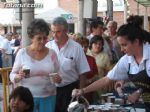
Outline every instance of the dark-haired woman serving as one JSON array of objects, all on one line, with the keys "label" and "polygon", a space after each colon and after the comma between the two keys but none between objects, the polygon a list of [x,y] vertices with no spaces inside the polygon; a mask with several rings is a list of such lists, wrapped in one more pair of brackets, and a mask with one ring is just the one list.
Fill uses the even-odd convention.
[{"label": "dark-haired woman serving", "polygon": [[149,44],[145,44],[145,38],[144,32],[140,27],[135,25],[131,23],[123,25],[118,29],[117,36],[117,40],[121,47],[121,52],[122,50],[125,54],[118,62],[110,72],[103,78],[82,89],[74,89],[73,91],[73,95],[78,96],[83,95],[81,94],[86,93],[100,89],[107,85],[111,84],[112,81],[117,80],[130,80],[135,84],[138,89],[138,90],[129,95],[128,100],[132,103],[136,103],[139,99],[142,94],[144,101],[144,102],[146,106],[146,111],[149,112],[150,112],[150,46]]}]

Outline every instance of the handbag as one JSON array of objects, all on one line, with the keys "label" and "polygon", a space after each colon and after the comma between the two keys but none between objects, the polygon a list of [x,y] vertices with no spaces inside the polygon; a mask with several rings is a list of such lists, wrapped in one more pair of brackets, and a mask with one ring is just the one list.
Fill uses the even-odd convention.
[{"label": "handbag", "polygon": [[[89,103],[85,97],[81,96],[79,97],[74,97],[72,98],[70,103],[68,107],[68,112],[87,112],[89,105]],[[76,101],[73,100],[77,99],[76,100]]]}]

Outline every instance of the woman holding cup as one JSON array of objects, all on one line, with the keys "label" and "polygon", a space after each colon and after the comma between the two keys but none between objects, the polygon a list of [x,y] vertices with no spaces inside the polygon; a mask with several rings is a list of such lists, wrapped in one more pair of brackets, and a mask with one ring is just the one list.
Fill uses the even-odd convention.
[{"label": "woman holding cup", "polygon": [[53,77],[53,83],[50,81],[49,76],[52,73],[57,73],[59,69],[59,66],[57,57],[56,53],[52,50],[45,47],[45,43],[46,43],[48,38],[47,37],[49,33],[49,27],[47,23],[44,20],[40,19],[34,19],[29,25],[27,29],[27,31],[28,35],[31,40],[31,44],[25,48],[20,49],[18,53],[17,54],[14,65],[12,71],[10,75],[10,79],[13,83],[17,83],[22,86],[29,88],[34,98],[34,112],[38,111],[39,112],[54,112],[55,110],[56,88],[54,83],[60,83],[61,79],[59,75],[55,74]]}]

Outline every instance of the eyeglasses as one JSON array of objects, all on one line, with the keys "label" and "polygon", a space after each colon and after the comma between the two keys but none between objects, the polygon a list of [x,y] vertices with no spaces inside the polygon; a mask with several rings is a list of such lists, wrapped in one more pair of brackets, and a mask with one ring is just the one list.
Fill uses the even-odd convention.
[{"label": "eyeglasses", "polygon": [[51,31],[52,34],[58,34],[64,31],[62,30],[58,31]]},{"label": "eyeglasses", "polygon": [[39,41],[46,40],[49,38],[46,36],[44,37],[37,37],[38,42]]}]

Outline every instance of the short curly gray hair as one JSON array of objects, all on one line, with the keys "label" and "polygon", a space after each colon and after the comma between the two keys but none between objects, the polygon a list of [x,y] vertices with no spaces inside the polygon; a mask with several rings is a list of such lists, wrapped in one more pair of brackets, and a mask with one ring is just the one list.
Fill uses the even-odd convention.
[{"label": "short curly gray hair", "polygon": [[34,35],[36,35],[40,33],[45,33],[48,37],[50,29],[48,23],[46,22],[42,19],[34,19],[29,25],[27,28],[27,33],[30,39],[31,38],[32,39]]}]

